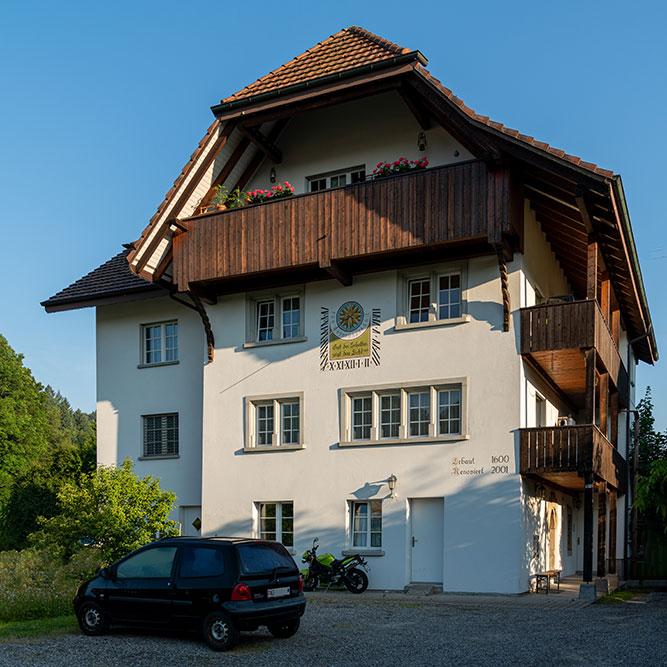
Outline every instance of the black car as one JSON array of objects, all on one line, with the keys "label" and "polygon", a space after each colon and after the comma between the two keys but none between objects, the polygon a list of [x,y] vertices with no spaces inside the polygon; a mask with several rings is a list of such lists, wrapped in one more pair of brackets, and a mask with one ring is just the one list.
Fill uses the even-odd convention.
[{"label": "black car", "polygon": [[166,538],[141,548],[99,572],[98,576],[80,585],[74,600],[74,607],[81,630],[88,635],[102,635],[111,624],[201,629],[205,640],[213,650],[228,650],[239,641],[239,630],[254,630],[263,625],[276,637],[287,638],[296,633],[306,605],[302,580],[295,562],[282,544],[267,541],[237,538],[181,538]]}]

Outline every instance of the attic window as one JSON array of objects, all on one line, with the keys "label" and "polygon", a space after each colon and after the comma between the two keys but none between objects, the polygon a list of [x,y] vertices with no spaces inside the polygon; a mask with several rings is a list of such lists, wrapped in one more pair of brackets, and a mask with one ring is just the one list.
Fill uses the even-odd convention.
[{"label": "attic window", "polygon": [[331,188],[353,184],[365,181],[366,177],[365,166],[361,165],[345,169],[311,176],[307,177],[307,188],[308,192],[315,192]]}]

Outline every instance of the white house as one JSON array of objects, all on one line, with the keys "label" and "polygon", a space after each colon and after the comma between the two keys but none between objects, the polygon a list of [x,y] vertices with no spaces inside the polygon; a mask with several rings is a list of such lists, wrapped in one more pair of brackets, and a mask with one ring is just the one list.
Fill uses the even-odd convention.
[{"label": "white house", "polygon": [[[369,558],[371,588],[394,589],[425,581],[449,591],[516,593],[529,590],[532,573],[553,569],[582,574],[584,581],[619,572],[626,545],[627,443],[637,361],[655,362],[657,350],[620,177],[474,113],[428,72],[424,56],[353,26],[336,34],[212,108],[215,120],[139,239],[107,263],[43,303],[48,311],[97,307],[98,461],[109,465],[131,456],[139,474],[154,474],[178,495],[178,518],[185,534],[254,536],[280,540],[298,556],[318,536],[325,550],[363,553]],[[296,193],[236,208],[233,191],[267,190],[288,181]],[[217,185],[229,194],[226,211],[214,207]]]}]

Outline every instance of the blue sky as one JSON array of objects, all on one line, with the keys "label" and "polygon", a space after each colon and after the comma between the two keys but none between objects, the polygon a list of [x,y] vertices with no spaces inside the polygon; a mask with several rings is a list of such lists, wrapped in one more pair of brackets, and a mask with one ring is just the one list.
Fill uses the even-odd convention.
[{"label": "blue sky", "polygon": [[[664,179],[667,42],[664,38],[667,5],[659,2],[474,2],[347,2],[323,3],[255,1],[240,13],[238,3],[146,1],[104,3],[25,1],[0,3],[0,192],[3,241],[0,245],[0,331],[20,353],[38,380],[60,390],[75,406],[90,412],[95,402],[94,312],[90,309],[47,315],[38,303],[104,262],[140,234],[213,118],[208,107],[345,26],[358,25],[409,48],[418,49],[429,59],[429,70],[476,111],[622,175],[660,350],[667,356],[665,190]],[[652,385],[658,428],[667,429],[667,374],[661,362],[655,367],[639,366],[637,396],[641,397],[647,384]]]}]

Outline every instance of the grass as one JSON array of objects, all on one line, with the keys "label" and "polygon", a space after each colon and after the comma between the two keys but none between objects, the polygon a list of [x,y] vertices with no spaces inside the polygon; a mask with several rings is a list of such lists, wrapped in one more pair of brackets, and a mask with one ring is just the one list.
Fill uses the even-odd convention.
[{"label": "grass", "polygon": [[67,615],[28,621],[17,621],[6,623],[0,623],[0,644],[27,638],[35,638],[51,636],[62,634],[70,634],[78,631],[78,625],[74,615]]},{"label": "grass", "polygon": [[632,590],[618,590],[614,592],[603,596],[597,601],[597,604],[608,605],[612,605],[621,604],[629,600],[631,600],[641,595],[639,592]]}]

